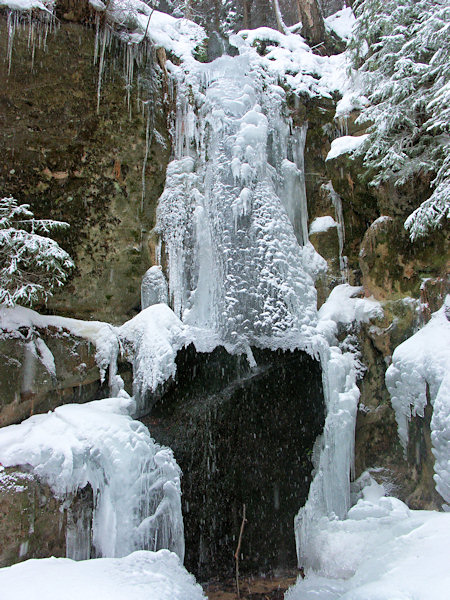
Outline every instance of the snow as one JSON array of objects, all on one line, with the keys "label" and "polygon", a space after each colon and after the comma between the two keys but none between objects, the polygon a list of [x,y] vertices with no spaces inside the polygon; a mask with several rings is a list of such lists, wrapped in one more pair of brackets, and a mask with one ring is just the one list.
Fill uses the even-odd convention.
[{"label": "snow", "polygon": [[352,10],[350,7],[345,7],[324,20],[326,28],[334,32],[337,36],[346,41],[350,40],[353,26],[356,20]]},{"label": "snow", "polygon": [[363,498],[349,511],[347,519],[323,518],[318,525],[311,557],[315,569],[307,571],[305,580],[299,579],[296,585],[287,592],[285,600],[393,600],[446,600],[450,584],[450,572],[448,568],[448,541],[450,534],[450,515],[431,511],[412,511],[398,499],[389,497]]},{"label": "snow", "polygon": [[[4,466],[28,465],[34,475],[48,484],[56,496],[62,500],[70,498],[72,494],[90,484],[95,501],[92,523],[92,542],[99,557],[122,557],[137,549],[157,549],[164,547],[171,549],[183,560],[184,554],[184,537],[181,511],[180,470],[173,457],[172,451],[155,443],[145,426],[128,416],[133,409],[134,401],[123,392],[120,397],[92,402],[81,405],[73,404],[64,405],[47,414],[33,416],[19,424],[0,429],[0,463]],[[89,556],[89,548],[79,548],[79,541],[87,538],[67,532],[67,556]]]},{"label": "snow", "polygon": [[372,319],[383,316],[383,311],[380,303],[372,298],[363,298],[357,297],[363,293],[363,288],[346,284],[335,286],[327,300],[322,306],[319,311],[319,318],[322,320],[331,320],[337,323],[347,324],[361,322],[368,322]]},{"label": "snow", "polygon": [[105,558],[76,562],[66,558],[51,558],[36,560],[30,560],[0,570],[0,586],[2,600],[28,600],[39,597],[48,600],[77,600],[81,597],[88,600],[201,600],[205,598],[201,588],[190,574],[184,569],[176,555],[166,550],[159,550],[158,552],[142,551],[135,552],[124,558]]},{"label": "snow", "polygon": [[[116,375],[116,364],[119,354],[126,351],[128,357],[133,364],[136,400],[137,404],[136,409],[139,413],[143,407],[141,401],[147,392],[155,392],[158,386],[174,376],[176,369],[175,359],[177,351],[186,343],[184,327],[180,321],[166,304],[155,304],[147,308],[119,328],[104,322],[96,321],[86,321],[63,317],[41,315],[30,309],[17,306],[12,309],[0,307],[0,331],[5,331],[10,336],[20,337],[19,328],[26,327],[32,329],[43,329],[51,327],[61,331],[65,330],[76,336],[82,337],[96,346],[96,360],[103,381],[109,368],[109,377],[110,393],[116,395],[124,385]],[[31,341],[30,349],[52,375],[56,374],[54,360],[44,342],[40,341]]]},{"label": "snow", "polygon": [[408,426],[411,416],[419,415],[423,417],[428,395],[434,410],[431,424],[433,452],[435,456],[435,477],[436,487],[446,503],[450,503],[450,395],[448,394],[450,382],[450,324],[449,320],[450,296],[447,296],[445,304],[436,312],[425,326],[395,349],[391,364],[386,373],[386,383],[397,420],[399,437],[405,449],[408,441]]},{"label": "snow", "polygon": [[359,136],[348,136],[348,135],[340,137],[332,141],[330,150],[326,158],[327,161],[334,159],[343,154],[347,153],[351,153],[360,147],[363,142],[368,138],[368,134],[364,134]]},{"label": "snow", "polygon": [[36,0],[0,0],[0,7],[4,6],[12,10],[25,11],[35,9],[39,9],[48,12],[52,9],[54,4],[54,0],[42,0],[44,1]]},{"label": "snow", "polygon": [[300,35],[291,33],[284,34],[266,27],[262,27],[252,30],[242,30],[238,35],[230,37],[230,42],[238,47],[240,52],[252,50],[256,54],[255,46],[259,41],[273,42],[273,45],[268,45],[265,55],[259,58],[259,62],[269,73],[283,81],[295,92],[300,95],[304,94],[314,97],[320,96],[331,98],[334,91],[343,94],[348,88],[347,64],[345,54],[330,56],[322,56],[313,53],[311,49]]},{"label": "snow", "polygon": [[329,215],[324,216],[315,218],[313,222],[311,223],[309,231],[309,235],[316,233],[320,233],[325,232],[331,228],[338,226],[338,223]]}]

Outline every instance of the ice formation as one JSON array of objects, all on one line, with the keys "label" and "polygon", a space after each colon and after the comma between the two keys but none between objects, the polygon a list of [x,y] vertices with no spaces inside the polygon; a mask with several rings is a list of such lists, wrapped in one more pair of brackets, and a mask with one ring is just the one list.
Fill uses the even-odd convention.
[{"label": "ice formation", "polygon": [[325,264],[308,242],[306,198],[304,179],[303,154],[306,128],[294,129],[285,110],[285,93],[261,66],[259,54],[236,35],[233,40],[242,53],[236,57],[223,56],[208,64],[191,66],[188,73],[173,67],[172,71],[177,78],[178,98],[174,143],[175,158],[168,168],[166,186],[159,203],[157,228],[162,235],[168,258],[169,292],[176,313],[189,326],[213,331],[224,341],[241,350],[251,344],[280,348],[289,336],[298,345],[306,346],[313,335],[316,322],[316,297],[312,278]]},{"label": "ice formation", "polygon": [[196,584],[193,576],[184,569],[176,555],[166,550],[160,550],[156,552],[142,551],[135,552],[124,558],[106,558],[77,562],[64,558],[51,558],[27,561],[7,568],[0,569],[0,586],[2,600],[27,600],[38,597],[47,600],[79,600],[80,597],[86,600],[205,600],[200,584]]},{"label": "ice formation", "polygon": [[143,310],[151,305],[163,303],[168,305],[168,289],[167,282],[161,267],[159,266],[152,266],[144,275],[141,286],[141,309]]},{"label": "ice formation", "polygon": [[19,307],[11,309],[0,307],[0,329],[12,336],[22,337],[19,330],[22,326],[30,329],[29,351],[31,356],[40,361],[50,373],[57,376],[53,357],[43,341],[37,334],[34,342],[33,330],[50,327],[69,332],[93,343],[96,349],[96,361],[103,381],[107,375],[111,395],[116,396],[124,386],[117,374],[117,361],[120,354],[126,353],[127,357],[133,365],[135,406],[136,415],[142,410],[142,401],[148,392],[155,392],[158,387],[175,375],[176,368],[175,359],[178,350],[186,344],[188,339],[183,324],[166,304],[155,304],[147,308],[119,328],[104,322],[96,321],[86,321],[63,317],[41,315],[30,309]]},{"label": "ice formation", "polygon": [[314,557],[315,539],[320,531],[323,522],[330,518],[345,518],[350,507],[350,475],[353,470],[354,452],[354,434],[359,393],[357,381],[363,371],[358,352],[351,335],[339,346],[336,336],[338,324],[347,325],[366,322],[383,314],[379,302],[363,298],[354,298],[356,294],[361,293],[361,288],[343,284],[334,288],[328,299],[319,311],[319,321],[317,329],[324,335],[328,343],[320,353],[323,372],[323,381],[327,412],[323,434],[316,442],[313,454],[313,461],[315,472],[306,504],[300,510],[296,517],[294,526],[299,563],[305,567],[317,568]]},{"label": "ice formation", "polygon": [[408,426],[411,416],[419,415],[423,417],[428,398],[434,409],[431,423],[433,452],[435,459],[435,476],[436,488],[446,503],[450,503],[450,466],[449,462],[450,438],[450,343],[450,296],[447,296],[446,302],[425,326],[395,349],[391,364],[386,373],[386,383],[395,412],[400,439],[405,449],[408,441]]},{"label": "ice formation", "polygon": [[130,357],[133,364],[133,395],[136,401],[136,415],[141,414],[144,407],[147,392],[155,392],[158,387],[175,375],[176,369],[175,361],[177,352],[185,343],[186,339],[183,325],[170,308],[165,304],[155,304],[142,311],[135,317],[117,329],[118,336],[125,353]]},{"label": "ice formation", "polygon": [[[119,398],[111,398],[80,405],[70,404],[62,406],[47,414],[33,416],[19,424],[0,429],[0,463],[5,466],[26,465],[39,478],[50,486],[56,497],[65,500],[78,490],[90,485],[94,495],[94,510],[92,522],[92,542],[98,557],[123,557],[137,549],[152,549],[167,548],[176,552],[182,561],[184,557],[184,539],[180,492],[180,470],[170,450],[155,443],[145,426],[129,417],[133,402],[123,391]],[[89,536],[68,529],[67,557],[89,558]],[[79,545],[87,542],[87,547]]]}]

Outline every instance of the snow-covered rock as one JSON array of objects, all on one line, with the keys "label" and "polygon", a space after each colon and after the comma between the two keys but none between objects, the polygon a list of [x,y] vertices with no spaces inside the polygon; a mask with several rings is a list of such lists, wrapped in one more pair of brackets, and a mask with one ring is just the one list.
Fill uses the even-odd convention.
[{"label": "snow-covered rock", "polygon": [[[49,485],[56,497],[64,500],[89,484],[93,491],[94,507],[92,522],[92,543],[98,555],[106,557],[123,556],[137,549],[150,549],[169,548],[184,559],[184,538],[180,494],[180,470],[170,450],[155,443],[145,426],[129,417],[134,401],[122,391],[120,397],[101,400],[82,405],[70,404],[62,406],[47,414],[33,416],[19,424],[0,429],[0,463],[5,467],[26,465],[38,479]],[[89,536],[72,535],[66,537],[68,556],[90,555]],[[78,548],[79,544],[87,539],[88,548]]]},{"label": "snow-covered rock", "polygon": [[449,393],[450,369],[450,328],[449,313],[450,297],[447,296],[446,303],[436,312],[425,326],[395,349],[392,359],[392,363],[386,373],[386,384],[390,394],[397,421],[400,440],[405,448],[408,441],[408,426],[411,416],[419,415],[423,417],[428,398],[434,408],[431,424],[433,451],[435,458],[435,476],[436,488],[446,502],[450,504],[450,397]]}]

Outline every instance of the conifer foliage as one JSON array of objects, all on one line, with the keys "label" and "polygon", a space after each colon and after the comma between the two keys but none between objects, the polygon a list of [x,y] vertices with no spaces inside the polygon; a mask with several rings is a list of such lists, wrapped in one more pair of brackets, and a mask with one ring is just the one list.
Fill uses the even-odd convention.
[{"label": "conifer foliage", "polygon": [[0,303],[9,307],[19,304],[30,305],[41,299],[47,300],[55,288],[63,285],[74,264],[68,253],[61,248],[56,241],[47,236],[56,230],[67,229],[69,225],[63,222],[46,219],[36,219],[27,204],[19,205],[16,199],[9,197],[0,199]]},{"label": "conifer foliage", "polygon": [[368,96],[370,103],[360,116],[360,121],[371,122],[370,135],[360,149],[366,165],[375,172],[372,184],[377,185],[384,181],[391,181],[400,186],[409,179],[422,173],[433,173],[431,196],[410,215],[405,223],[413,241],[442,225],[450,215],[450,6],[447,0],[357,0],[353,6],[357,20],[349,50],[353,64],[362,74],[363,92]]}]

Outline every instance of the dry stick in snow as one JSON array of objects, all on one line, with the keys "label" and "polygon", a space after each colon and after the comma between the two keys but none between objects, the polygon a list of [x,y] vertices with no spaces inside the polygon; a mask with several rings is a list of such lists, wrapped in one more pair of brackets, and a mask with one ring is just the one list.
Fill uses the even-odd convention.
[{"label": "dry stick in snow", "polygon": [[247,505],[243,504],[243,512],[242,519],[239,536],[238,543],[234,557],[235,558],[236,572],[236,581],[237,597],[240,598],[239,577],[239,556],[241,545],[244,528],[246,521],[247,523],[246,516],[246,506]]}]

